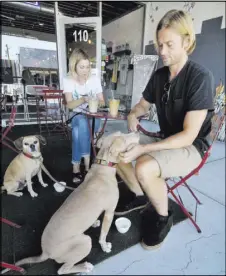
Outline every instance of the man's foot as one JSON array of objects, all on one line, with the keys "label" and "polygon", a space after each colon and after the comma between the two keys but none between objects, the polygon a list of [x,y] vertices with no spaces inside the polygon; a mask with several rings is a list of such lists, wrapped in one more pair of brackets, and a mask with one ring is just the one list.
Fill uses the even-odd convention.
[{"label": "man's foot", "polygon": [[168,212],[168,216],[162,216],[157,213],[152,206],[152,210],[149,209],[144,211],[144,212],[142,216],[142,238],[143,236],[141,243],[142,247],[148,250],[158,248],[164,240],[169,232],[173,224],[173,215],[171,211]]},{"label": "man's foot", "polygon": [[118,205],[116,208],[115,213],[114,213],[116,216],[123,215],[127,214],[135,210],[142,209],[146,206],[148,202],[148,198],[144,195],[140,196],[136,196],[134,200],[133,200],[129,203],[123,206]]}]

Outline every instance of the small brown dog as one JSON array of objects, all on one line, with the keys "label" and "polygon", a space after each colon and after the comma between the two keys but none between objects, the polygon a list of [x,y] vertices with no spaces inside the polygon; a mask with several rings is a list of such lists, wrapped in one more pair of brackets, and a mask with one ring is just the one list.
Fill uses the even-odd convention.
[{"label": "small brown dog", "polygon": [[3,185],[2,190],[6,190],[8,195],[21,196],[24,194],[18,191],[27,186],[29,192],[32,197],[36,197],[38,194],[33,191],[31,179],[37,174],[39,181],[43,187],[49,186],[43,182],[42,175],[41,164],[43,160],[40,150],[40,142],[44,145],[47,144],[45,138],[39,135],[34,136],[27,136],[19,138],[14,142],[15,147],[19,150],[23,150],[12,160],[7,169],[4,176],[4,181]]}]

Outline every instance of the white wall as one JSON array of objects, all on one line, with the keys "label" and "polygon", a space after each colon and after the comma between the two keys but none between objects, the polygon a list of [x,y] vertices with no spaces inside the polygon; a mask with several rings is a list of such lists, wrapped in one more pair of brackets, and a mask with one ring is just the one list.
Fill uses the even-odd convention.
[{"label": "white wall", "polygon": [[[158,7],[157,11],[152,12],[151,7],[151,2],[146,2],[145,30],[144,37],[144,47],[150,43],[148,42],[154,39],[156,27],[158,23],[163,16],[166,12],[172,9],[183,9],[184,2],[153,2],[153,8]],[[218,17],[223,16],[223,19],[221,28],[225,28],[225,2],[195,2],[195,7],[191,10],[191,14],[194,19],[194,25],[196,34],[201,33],[202,21]],[[151,22],[150,15],[153,15],[154,19],[154,22]]]},{"label": "white wall", "polygon": [[122,44],[129,43],[132,53],[139,54],[141,54],[142,50],[142,45],[143,27],[144,9],[142,6],[141,8],[130,13],[112,22],[107,25],[103,26],[102,31],[102,38],[104,38],[106,42],[111,41],[117,46]]}]

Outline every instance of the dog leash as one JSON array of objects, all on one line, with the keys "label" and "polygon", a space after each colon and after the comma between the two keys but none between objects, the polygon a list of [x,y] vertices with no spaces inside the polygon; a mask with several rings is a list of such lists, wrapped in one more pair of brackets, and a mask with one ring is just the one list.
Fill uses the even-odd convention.
[{"label": "dog leash", "polygon": [[75,190],[75,188],[68,186],[64,185],[58,181],[54,178],[52,176],[48,170],[46,168],[43,163],[43,157],[41,155],[37,157],[35,157],[29,154],[22,152],[25,156],[32,159],[36,159],[40,161],[42,170],[49,176],[51,180],[52,180],[63,187],[64,187],[71,190]]},{"label": "dog leash", "polygon": [[31,155],[23,152],[24,155],[29,158],[34,159],[39,159],[39,162],[40,160],[42,170],[49,176],[51,180],[52,180],[56,183],[62,186],[63,187],[64,187],[71,190],[75,190],[75,188],[68,186],[64,185],[58,181],[54,178],[52,176],[48,170],[46,168],[43,163],[43,157],[41,155],[38,157],[34,157]]},{"label": "dog leash", "polygon": [[64,185],[58,181],[53,177],[52,176],[49,172],[45,167],[42,161],[41,163],[41,167],[44,172],[48,175],[50,179],[63,187],[70,190],[74,190],[76,189],[70,186]]},{"label": "dog leash", "polygon": [[65,122],[67,125],[70,124],[74,117],[80,114],[82,114],[80,111],[79,113],[75,113],[72,117],[65,121],[67,122]]}]

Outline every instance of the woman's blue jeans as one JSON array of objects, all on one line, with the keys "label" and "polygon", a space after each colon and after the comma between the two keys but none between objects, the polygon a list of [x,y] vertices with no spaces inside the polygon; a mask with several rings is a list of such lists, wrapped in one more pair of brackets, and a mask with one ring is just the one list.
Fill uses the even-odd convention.
[{"label": "woman's blue jeans", "polygon": [[[80,162],[82,157],[89,155],[90,155],[90,150],[91,140],[90,133],[86,116],[81,114],[80,114],[76,116],[72,119],[71,127],[72,125],[72,164],[74,164]],[[95,132],[98,132],[100,125],[101,120],[96,118],[95,121]],[[92,127],[92,119],[90,119],[90,124]]]}]

